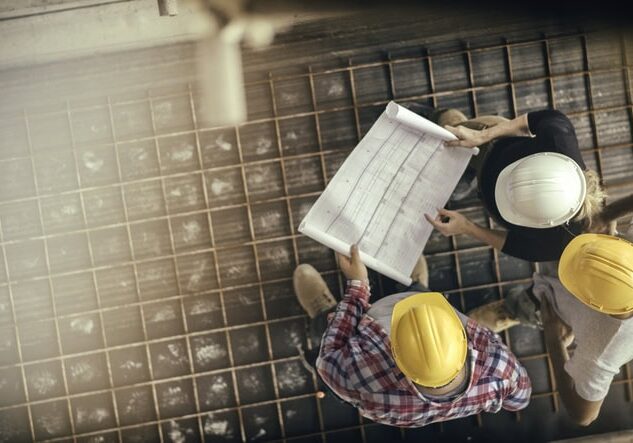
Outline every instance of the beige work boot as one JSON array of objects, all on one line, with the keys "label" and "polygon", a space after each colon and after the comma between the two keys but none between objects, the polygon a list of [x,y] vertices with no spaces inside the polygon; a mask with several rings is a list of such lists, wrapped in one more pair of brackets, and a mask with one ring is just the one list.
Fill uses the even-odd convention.
[{"label": "beige work boot", "polygon": [[295,293],[300,304],[310,318],[314,318],[318,314],[335,306],[337,302],[331,293],[326,283],[315,268],[308,264],[300,264],[295,270],[293,274],[293,284]]},{"label": "beige work boot", "polygon": [[424,287],[428,288],[429,282],[429,278],[428,267],[426,259],[422,253],[419,258],[410,276],[414,283],[416,282],[420,283]]},{"label": "beige work boot", "polygon": [[477,322],[480,325],[492,330],[492,331],[497,333],[505,330],[520,323],[518,320],[512,318],[510,314],[505,307],[503,300],[499,300],[478,307],[468,312],[466,315]]}]

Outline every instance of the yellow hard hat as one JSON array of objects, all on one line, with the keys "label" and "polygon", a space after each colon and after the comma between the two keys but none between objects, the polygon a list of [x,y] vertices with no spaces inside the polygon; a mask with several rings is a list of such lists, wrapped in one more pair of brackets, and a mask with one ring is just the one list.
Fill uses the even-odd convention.
[{"label": "yellow hard hat", "polygon": [[623,314],[633,311],[633,244],[624,239],[614,236],[599,234],[584,234],[576,237],[567,245],[560,259],[558,271],[560,280],[564,287],[581,301],[595,310],[609,314]]},{"label": "yellow hard hat", "polygon": [[445,385],[455,378],[464,366],[467,353],[467,338],[463,325],[452,307],[442,294],[434,292],[414,294],[395,304],[392,316],[390,337],[393,355],[398,368],[410,379],[417,384],[426,387],[437,387]]}]

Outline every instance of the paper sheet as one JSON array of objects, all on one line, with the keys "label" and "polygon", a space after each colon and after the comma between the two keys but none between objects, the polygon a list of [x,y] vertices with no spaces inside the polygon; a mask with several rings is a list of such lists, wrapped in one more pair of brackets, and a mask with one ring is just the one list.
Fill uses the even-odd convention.
[{"label": "paper sheet", "polygon": [[434,227],[422,217],[425,212],[435,217],[438,208],[444,207],[465,169],[472,155],[478,153],[478,149],[444,148],[443,141],[456,139],[452,133],[391,101],[385,110],[345,161],[298,227],[300,232],[338,252],[348,255],[351,244],[357,243],[361,252],[361,259],[368,267],[405,285],[411,284],[410,275]]}]

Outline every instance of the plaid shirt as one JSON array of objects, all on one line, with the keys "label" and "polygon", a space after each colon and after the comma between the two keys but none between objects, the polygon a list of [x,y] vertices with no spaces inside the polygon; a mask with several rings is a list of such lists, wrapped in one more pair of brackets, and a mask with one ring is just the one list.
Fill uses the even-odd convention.
[{"label": "plaid shirt", "polygon": [[329,387],[343,399],[359,409],[362,415],[376,422],[401,427],[420,427],[431,423],[459,418],[482,412],[498,412],[501,408],[512,411],[519,410],[527,406],[531,392],[531,384],[525,369],[501,341],[498,335],[469,319],[467,323],[468,348],[470,375],[468,386],[462,394],[446,398],[425,398],[408,378],[397,367],[391,352],[390,340],[383,328],[373,319],[365,314],[369,306],[370,289],[366,284],[355,280],[349,282],[347,291],[332,317],[323,338],[317,365],[318,373]]}]

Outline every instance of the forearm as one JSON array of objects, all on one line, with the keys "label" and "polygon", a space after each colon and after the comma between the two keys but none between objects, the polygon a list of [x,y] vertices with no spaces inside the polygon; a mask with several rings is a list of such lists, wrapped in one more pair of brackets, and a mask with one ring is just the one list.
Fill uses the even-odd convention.
[{"label": "forearm", "polygon": [[507,232],[502,230],[495,230],[482,227],[468,220],[467,228],[465,233],[470,236],[491,246],[496,249],[501,250],[506,242]]},{"label": "forearm", "polygon": [[333,316],[323,337],[319,355],[316,362],[316,368],[322,380],[339,396],[354,405],[359,399],[358,393],[354,388],[354,382],[351,376],[358,345],[353,343],[358,339],[356,328],[363,314],[367,310],[369,295],[369,287],[366,282],[356,280],[348,282],[346,293]]},{"label": "forearm", "polygon": [[349,282],[346,292],[341,301],[338,305],[323,337],[321,349],[322,354],[335,351],[346,346],[349,338],[355,335],[357,325],[363,314],[367,311],[370,292],[369,285],[365,282],[354,280]]},{"label": "forearm", "polygon": [[487,142],[501,137],[516,136],[529,136],[533,135],[530,133],[527,114],[525,114],[508,121],[499,123],[486,129],[482,130],[482,134]]}]

